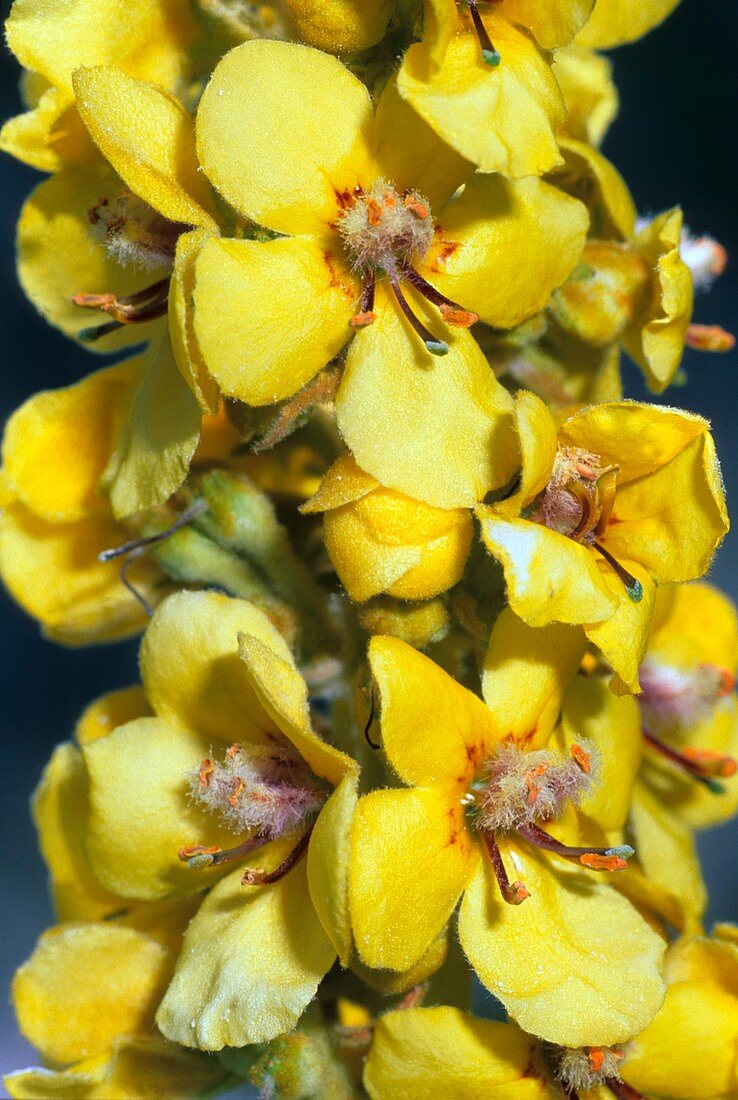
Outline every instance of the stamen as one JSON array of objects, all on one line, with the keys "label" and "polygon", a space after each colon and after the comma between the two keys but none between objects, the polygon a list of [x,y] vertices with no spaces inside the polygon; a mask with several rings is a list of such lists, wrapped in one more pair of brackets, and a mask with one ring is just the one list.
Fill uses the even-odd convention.
[{"label": "stamen", "polygon": [[397,301],[402,311],[414,330],[423,342],[430,353],[437,356],[445,356],[449,350],[449,346],[446,342],[438,340],[413,312],[402,292],[397,276],[394,272],[388,271],[388,276]]},{"label": "stamen", "polygon": [[627,594],[632,601],[636,603],[640,602],[643,597],[643,589],[641,583],[618,562],[599,542],[595,542],[594,546],[611,566],[625,586]]},{"label": "stamen", "polygon": [[359,311],[349,321],[350,326],[356,328],[366,327],[376,321],[376,315],[373,310],[374,304],[376,276],[374,269],[365,269],[362,278],[362,294]]},{"label": "stamen", "polygon": [[604,1083],[615,1096],[620,1100],[647,1100],[642,1094],[620,1079],[610,1077],[605,1079]]},{"label": "stamen", "polygon": [[239,845],[232,848],[224,850],[216,846],[191,845],[183,847],[178,853],[178,858],[189,865],[190,869],[197,870],[212,866],[217,866],[238,860],[246,856],[256,849],[263,846],[272,839],[270,834],[262,831],[249,838]]},{"label": "stamen", "polygon": [[94,328],[83,329],[79,334],[79,338],[87,342],[93,342],[101,337],[126,325],[144,323],[162,316],[167,313],[170,278],[165,278],[132,295],[119,299],[113,293],[93,294],[78,292],[72,298],[73,303],[80,308],[97,309],[111,316],[113,320],[108,324]]},{"label": "stamen", "polygon": [[273,872],[266,872],[260,869],[246,869],[240,882],[244,885],[268,885],[280,880],[299,862],[307,850],[312,832],[312,827],[302,835],[302,836],[285,860]]},{"label": "stamen", "polygon": [[98,555],[98,560],[104,563],[125,555],[126,559],[120,569],[120,578],[123,585],[142,606],[149,617],[153,616],[153,609],[145,598],[128,579],[127,572],[131,565],[138,559],[144,555],[147,547],[155,545],[168,538],[187,525],[197,516],[207,510],[207,503],[203,500],[197,500],[171,525],[165,530],[155,535],[144,537],[129,541],[116,548],[105,550]]},{"label": "stamen", "polygon": [[515,905],[520,904],[531,895],[521,880],[510,883],[494,833],[484,830],[482,834],[498,884],[502,897],[508,904]]},{"label": "stamen", "polygon": [[468,311],[441,293],[408,263],[400,263],[399,269],[403,277],[409,282],[425,297],[433,304],[439,307],[441,313],[447,323],[457,327],[469,327],[479,320],[478,314]]},{"label": "stamen", "polygon": [[634,849],[628,845],[624,845],[606,849],[600,848],[571,847],[559,841],[535,824],[519,826],[517,831],[522,837],[535,846],[575,863],[579,863],[592,870],[616,871],[627,869],[627,859],[634,855]]},{"label": "stamen", "polygon": [[730,352],[735,347],[736,337],[718,325],[689,324],[685,337],[685,343],[688,347],[705,352],[716,353],[723,353]]},{"label": "stamen", "polygon": [[591,753],[586,750],[580,745],[575,743],[571,747],[570,751],[573,758],[577,764],[585,774],[590,774],[592,770],[592,758]]},{"label": "stamen", "polygon": [[668,744],[655,735],[644,729],[643,734],[645,741],[668,760],[706,786],[715,794],[725,793],[725,787],[713,777],[718,776],[726,778],[735,775],[738,770],[738,763],[733,757],[713,752],[688,748],[681,752]]},{"label": "stamen", "polygon": [[482,58],[490,67],[496,67],[500,64],[501,56],[492,43],[487,32],[477,7],[477,0],[467,0],[474,26],[480,43]]}]

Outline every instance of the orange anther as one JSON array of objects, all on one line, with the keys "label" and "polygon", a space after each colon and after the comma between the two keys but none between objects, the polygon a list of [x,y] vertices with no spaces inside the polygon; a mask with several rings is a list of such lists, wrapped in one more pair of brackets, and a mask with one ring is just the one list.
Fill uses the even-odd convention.
[{"label": "orange anther", "polygon": [[244,789],[245,785],[243,778],[237,777],[235,781],[234,788],[228,798],[228,802],[232,807],[236,806],[239,798]]},{"label": "orange anther", "polygon": [[684,755],[688,761],[696,766],[703,774],[728,778],[736,774],[738,770],[738,763],[733,757],[719,753],[713,750],[700,750],[688,746],[684,750]]},{"label": "orange anther", "polygon": [[178,858],[185,862],[194,857],[202,855],[214,855],[220,852],[220,848],[216,846],[208,847],[201,845],[190,845],[182,848],[178,853]]},{"label": "orange anther", "polygon": [[690,324],[685,335],[685,343],[688,347],[707,352],[725,353],[730,351],[735,347],[736,337],[718,325],[712,325]]},{"label": "orange anther", "polygon": [[475,324],[479,319],[478,314],[468,311],[457,309],[444,303],[439,308],[444,320],[450,325],[462,328],[468,328]]},{"label": "orange anther", "polygon": [[73,295],[72,301],[77,307],[87,308],[104,309],[115,305],[117,299],[113,293],[94,294],[82,292],[78,292]]},{"label": "orange anther", "polygon": [[582,865],[590,869],[600,871],[617,871],[626,869],[628,865],[626,861],[618,856],[608,856],[597,853],[585,853],[579,857]]},{"label": "orange anther", "polygon": [[355,328],[362,328],[371,325],[376,319],[376,314],[371,311],[366,311],[355,314],[349,321],[349,326]]},{"label": "orange anther", "polygon": [[415,197],[412,195],[407,195],[404,200],[404,206],[419,218],[419,219],[424,220],[428,218],[430,213],[427,207]]},{"label": "orange anther", "polygon": [[384,205],[388,208],[394,208],[396,204],[396,200],[394,194],[388,192],[384,198]]},{"label": "orange anther", "polygon": [[729,694],[734,690],[736,682],[736,677],[726,669],[718,669],[719,681],[719,697],[723,697]]},{"label": "orange anther", "polygon": [[240,750],[240,743],[233,743],[226,751],[226,756],[230,759],[234,759],[238,754]]},{"label": "orange anther", "polygon": [[590,1068],[593,1073],[599,1073],[602,1069],[605,1058],[605,1052],[599,1048],[591,1048],[588,1055]]},{"label": "orange anther", "polygon": [[200,784],[205,787],[209,786],[211,777],[214,770],[214,765],[212,759],[206,758],[200,764],[198,776]]},{"label": "orange anther", "polygon": [[382,209],[380,204],[374,197],[370,197],[367,201],[366,206],[369,225],[375,227],[380,223],[382,213]]},{"label": "orange anther", "polygon": [[571,747],[571,754],[576,763],[585,774],[591,774],[591,754],[584,749],[580,745],[575,743]]},{"label": "orange anther", "polygon": [[516,881],[509,886],[505,893],[505,899],[509,904],[518,905],[523,903],[530,895],[530,893],[522,881]]}]

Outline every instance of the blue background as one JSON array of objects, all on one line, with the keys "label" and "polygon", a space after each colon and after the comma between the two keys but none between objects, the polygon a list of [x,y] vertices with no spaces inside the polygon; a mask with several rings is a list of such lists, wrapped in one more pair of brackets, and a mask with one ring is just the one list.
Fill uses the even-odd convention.
[{"label": "blue background", "polygon": [[[735,0],[685,0],[666,24],[641,42],[614,52],[615,74],[622,98],[621,113],[605,143],[605,151],[627,178],[641,213],[654,213],[679,203],[693,232],[713,235],[738,257],[738,100],[736,78],[738,51],[738,12]],[[83,706],[98,694],[137,680],[135,643],[78,651],[63,650],[42,639],[36,626],[3,594],[0,598],[2,654],[0,665],[2,740],[2,796],[0,800],[0,996],[5,1004],[12,971],[31,951],[37,936],[54,919],[47,898],[45,870],[37,854],[27,801],[53,746],[68,736]],[[70,384],[101,363],[49,328],[26,301],[17,284],[13,264],[14,229],[22,199],[41,176],[4,156],[0,161],[0,322],[2,366],[0,413],[3,420],[34,391]],[[738,515],[738,433],[736,429],[738,353],[713,357],[689,352],[686,357],[687,385],[669,392],[665,400],[711,418],[724,470],[732,515]],[[738,919],[738,825],[728,825],[699,839],[711,898],[710,919]],[[738,265],[732,263],[710,294],[697,300],[696,320],[738,329]],[[0,1073],[34,1063],[34,1054],[17,1033],[9,1008],[0,1022]],[[738,573],[735,567],[736,535],[726,539],[710,578],[738,601]],[[0,53],[0,119],[19,111],[16,87],[18,66],[6,50]],[[635,369],[626,369],[628,396],[648,398]],[[1,0],[0,14],[5,20],[10,4]]]}]

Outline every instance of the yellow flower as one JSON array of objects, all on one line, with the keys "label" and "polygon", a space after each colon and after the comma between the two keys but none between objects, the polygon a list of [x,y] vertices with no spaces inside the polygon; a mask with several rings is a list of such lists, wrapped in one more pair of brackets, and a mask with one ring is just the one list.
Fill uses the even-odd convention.
[{"label": "yellow flower", "polygon": [[663,21],[677,6],[680,0],[597,0],[592,16],[577,37],[577,44],[598,49],[606,49],[629,42],[641,37]]},{"label": "yellow flower", "polygon": [[141,1096],[172,1095],[194,1097],[227,1081],[227,1073],[218,1063],[195,1053],[178,1049],[157,1034],[153,1014],[174,968],[174,953],[146,932],[114,922],[67,923],[51,929],[42,936],[31,958],[17,971],[13,983],[13,1001],[21,1031],[54,1069],[27,1069],[8,1075],[3,1083],[14,1098],[77,1097],[93,1100],[136,1100]]},{"label": "yellow flower", "polygon": [[656,584],[693,579],[704,574],[728,526],[719,468],[707,422],[695,415],[677,410],[631,402],[615,402],[591,407],[566,419],[558,430],[549,411],[537,397],[523,392],[517,396],[517,421],[523,459],[519,485],[509,498],[478,509],[485,544],[504,567],[509,605],[531,627],[556,621],[583,624],[587,635],[630,689],[638,691],[638,670],[646,650]]},{"label": "yellow flower", "polygon": [[374,114],[367,89],[334,58],[298,45],[263,41],[243,44],[221,60],[203,96],[197,115],[198,152],[205,173],[235,211],[281,236],[270,240],[207,239],[196,258],[194,286],[194,336],[207,369],[224,394],[256,406],[271,403],[293,394],[339,353],[354,332],[336,402],[338,426],[361,467],[387,486],[447,508],[472,504],[510,473],[505,443],[510,403],[466,327],[478,318],[505,329],[537,311],[577,263],[587,228],[583,205],[534,178],[511,183],[499,177],[476,177],[453,204],[445,204],[474,169],[435,136],[388,83]]},{"label": "yellow flower", "polygon": [[192,73],[194,46],[199,33],[187,0],[112,0],[103,4],[77,0],[59,0],[51,7],[42,0],[15,0],[5,26],[8,45],[28,72],[24,87],[28,111],[5,124],[0,135],[0,148],[34,167],[52,172],[66,166],[95,163],[100,160],[76,112],[71,74],[80,66],[115,65],[129,76],[154,83],[175,92]]},{"label": "yellow flower", "polygon": [[[646,1025],[664,994],[659,972],[664,943],[615,889],[582,869],[616,870],[625,866],[620,838],[641,749],[634,700],[626,698],[610,703],[602,686],[595,716],[585,724],[590,747],[559,732],[552,738],[562,699],[582,655],[582,632],[560,624],[532,631],[506,610],[492,631],[482,686],[488,706],[401,640],[374,637],[370,645],[370,663],[381,697],[382,745],[405,788],[374,791],[360,799],[352,832],[348,892],[356,946],[367,965],[402,970],[413,964],[444,927],[461,897],[458,935],[477,974],[520,1025],[550,1041],[571,1045],[625,1040]],[[584,842],[571,846],[539,827],[552,818],[556,834]],[[602,784],[595,784],[601,756]],[[596,835],[605,845],[591,846]]]},{"label": "yellow flower", "polygon": [[361,603],[381,593],[409,600],[424,600],[447,590],[461,578],[472,541],[473,525],[470,512],[464,509],[446,511],[412,499],[394,490],[384,488],[378,481],[360,469],[349,453],[338,459],[326,474],[316,495],[300,509],[304,513],[325,512],[324,535],[326,547],[340,579],[352,600]]},{"label": "yellow flower", "polygon": [[[84,841],[91,868],[102,887],[123,898],[150,899],[187,896],[211,888],[187,931],[173,979],[158,1011],[157,1022],[164,1035],[181,1044],[210,1050],[268,1040],[292,1028],[337,955],[346,960],[350,949],[346,894],[347,833],[355,799],[356,769],[351,760],[319,739],[310,728],[306,689],[283,638],[260,611],[247,602],[205,592],[174,594],[154,614],[141,647],[143,686],[154,716],[134,719],[82,746],[89,786],[89,812]],[[251,862],[251,870],[229,871],[234,862]]]},{"label": "yellow flower", "polygon": [[398,91],[442,139],[485,172],[499,172],[512,178],[543,174],[560,161],[555,135],[565,118],[565,104],[545,50],[568,44],[592,11],[592,0],[567,0],[563,3],[532,3],[528,0],[501,0],[495,3],[458,3],[454,0],[427,0],[423,39],[408,49],[398,75]]},{"label": "yellow flower", "polygon": [[558,135],[591,144],[595,148],[599,147],[611,123],[617,115],[619,104],[618,94],[612,78],[612,64],[608,58],[577,46],[573,45],[556,51],[553,70],[565,99],[567,114]]}]

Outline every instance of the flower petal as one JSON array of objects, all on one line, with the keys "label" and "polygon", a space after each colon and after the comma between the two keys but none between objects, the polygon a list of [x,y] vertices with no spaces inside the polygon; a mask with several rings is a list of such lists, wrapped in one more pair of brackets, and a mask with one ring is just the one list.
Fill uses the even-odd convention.
[{"label": "flower petal", "polygon": [[178,858],[179,849],[196,843],[231,848],[234,843],[233,833],[225,830],[211,813],[191,800],[188,774],[196,774],[199,764],[210,752],[210,742],[203,736],[173,727],[156,718],[140,718],[119,727],[110,734],[82,747],[89,780],[89,813],[86,835],[86,851],[95,875],[109,891],[121,896],[148,900],[197,891],[214,881],[211,873],[193,870]]},{"label": "flower petal", "polygon": [[613,80],[613,68],[610,59],[586,49],[573,45],[557,51],[554,61],[554,72],[565,98],[568,112],[562,133],[595,149],[599,147],[618,112],[619,102],[618,92]]},{"label": "flower petal", "polygon": [[617,608],[617,604],[598,568],[595,555],[591,549],[541,525],[522,519],[503,519],[496,516],[492,508],[481,506],[477,510],[484,542],[491,554],[501,562],[505,571],[508,602],[513,611],[530,626],[540,627],[552,622],[577,623],[598,622],[611,616]]},{"label": "flower petal", "polygon": [[586,646],[585,636],[581,628],[554,622],[539,628],[532,628],[519,619],[508,606],[501,613],[492,629],[482,671],[482,693],[492,715],[497,740],[512,739],[530,749],[538,748],[545,744],[558,720],[564,695],[578,668]]},{"label": "flower petal", "polygon": [[310,899],[305,861],[301,862],[284,877],[270,886],[242,887],[240,871],[229,875],[211,891],[188,928],[176,972],[157,1014],[157,1024],[166,1037],[185,1046],[196,1046],[204,1050],[266,1042],[292,1029],[315,994],[319,983],[335,959],[335,952],[320,923]]},{"label": "flower petal", "polygon": [[194,122],[179,101],[155,85],[132,78],[117,67],[77,68],[73,80],[78,110],[95,143],[121,178],[133,192],[170,221],[217,230],[217,222],[210,190],[199,169],[195,148]]},{"label": "flower petal", "polygon": [[511,178],[543,174],[559,162],[559,156],[554,133],[564,119],[565,109],[558,85],[547,60],[527,33],[496,16],[485,16],[484,21],[490,36],[502,58],[500,65],[492,70],[482,59],[478,39],[471,28],[449,40],[440,69],[434,66],[432,43],[424,41],[415,44],[406,52],[398,77],[398,91],[445,141],[484,172],[499,172]]},{"label": "flower petal", "polygon": [[239,213],[279,233],[319,233],[336,218],[339,194],[352,193],[357,184],[371,185],[373,173],[368,148],[372,118],[371,101],[366,87],[335,58],[312,48],[291,43],[264,40],[247,42],[229,52],[218,64],[201,99],[197,117],[197,146],[200,161],[210,181]]},{"label": "flower petal", "polygon": [[406,970],[417,961],[444,928],[477,862],[477,847],[466,829],[461,806],[434,789],[377,790],[359,800],[352,832],[349,872],[349,897],[356,947],[365,963],[374,969]]},{"label": "flower petal", "polygon": [[[377,286],[375,322],[357,333],[350,346],[343,378],[335,401],[339,428],[360,467],[389,487],[442,508],[471,507],[491,488],[506,484],[514,470],[516,449],[512,432],[512,399],[497,381],[478,345],[467,331],[439,325],[437,311],[426,308],[425,301],[407,293],[414,311],[438,338],[449,343],[449,353],[440,358],[431,356],[403,317],[383,281]],[[393,447],[386,447],[385,439],[392,438]]]},{"label": "flower petal", "polygon": [[521,389],[516,395],[514,416],[521,454],[521,468],[519,485],[515,493],[494,504],[494,510],[498,515],[514,518],[545,488],[551,478],[557,451],[557,425],[549,408],[537,395]]},{"label": "flower petal", "polygon": [[20,1029],[29,1041],[51,1062],[68,1063],[106,1052],[116,1039],[153,1028],[153,1013],[168,979],[171,966],[169,953],[147,936],[132,929],[102,922],[63,925],[51,929],[41,937],[31,958],[17,971],[13,984],[13,998]]},{"label": "flower petal", "polygon": [[5,122],[0,131],[0,149],[39,170],[47,172],[55,172],[67,166],[94,163],[102,158],[97,150],[72,103],[70,94],[50,86],[32,109]]},{"label": "flower petal", "polygon": [[624,179],[608,159],[596,150],[582,141],[560,139],[559,144],[564,157],[564,165],[551,173],[550,180],[569,194],[585,202],[590,216],[589,237],[601,239],[629,240],[635,231],[637,215],[635,204]]},{"label": "flower petal", "polygon": [[75,739],[78,745],[84,745],[108,734],[117,727],[140,717],[150,717],[151,713],[143,689],[139,684],[107,693],[89,704],[83,712],[75,727]]},{"label": "flower petal", "polygon": [[[640,584],[641,594],[637,600],[630,596],[621,579],[604,560],[598,559],[601,575],[611,594],[619,603],[614,615],[604,621],[587,625],[584,629],[589,640],[599,648],[623,685],[631,692],[639,691],[639,669],[646,652],[656,589],[653,579],[643,566],[622,556],[618,561]],[[619,690],[617,678],[613,687]]]},{"label": "flower petal", "polygon": [[432,248],[422,267],[423,273],[442,293],[479,314],[482,320],[497,328],[512,328],[544,308],[552,292],[566,280],[578,262],[585,242],[589,220],[585,205],[537,178],[511,181],[496,176],[476,175],[465,187],[460,198],[447,206],[440,216]]},{"label": "flower petal", "polygon": [[[34,190],[22,209],[18,225],[18,274],[25,293],[48,322],[75,339],[95,315],[73,304],[72,297],[77,291],[93,294],[111,293],[121,298],[141,290],[143,281],[140,268],[122,265],[108,253],[89,220],[87,212],[105,195],[113,196],[121,190],[120,180],[107,170],[68,169],[44,182]],[[104,353],[142,342],[141,326],[128,325],[88,345],[92,350]],[[144,277],[153,284],[167,273],[163,268],[156,268]],[[158,328],[154,322],[146,326],[146,337]]]},{"label": "flower petal", "polygon": [[504,0],[499,6],[500,14],[510,22],[526,27],[541,46],[550,49],[567,45],[588,20],[594,6],[594,0],[568,0],[563,4],[557,0]]},{"label": "flower petal", "polygon": [[207,230],[199,229],[182,235],[178,238],[168,298],[168,311],[169,333],[173,354],[179,369],[204,412],[214,416],[218,413],[219,393],[217,385],[209,375],[195,336],[193,307],[196,261],[202,247],[210,236]]},{"label": "flower petal", "polygon": [[186,727],[222,745],[250,739],[260,740],[264,731],[278,732],[278,728],[259,701],[238,651],[238,633],[252,634],[286,662],[292,663],[290,651],[283,638],[265,615],[251,603],[212,592],[184,592],[175,593],[161,605],[150,622],[141,647],[140,663],[146,694],[155,713],[173,725]]},{"label": "flower petal", "polygon": [[629,42],[641,37],[665,19],[676,7],[680,0],[598,0],[595,11],[587,24],[577,38],[577,44],[600,49],[606,49]]},{"label": "flower petal", "polygon": [[194,333],[207,370],[225,394],[254,405],[270,404],[295,393],[335,356],[351,336],[350,317],[356,312],[358,285],[338,257],[320,240],[308,238],[285,238],[266,242],[211,239],[204,243],[195,264]]},{"label": "flower petal", "polygon": [[348,883],[351,827],[357,803],[356,776],[348,775],[342,779],[322,810],[315,824],[307,853],[307,866],[310,895],[321,923],[336,951],[342,966],[348,967],[352,945],[352,935],[348,899]]},{"label": "flower petal", "polygon": [[510,1024],[475,1018],[453,1007],[439,1006],[390,1012],[380,1016],[375,1026],[373,1042],[365,1065],[364,1084],[372,1100],[392,1100],[400,1095],[420,1100],[484,1100],[488,1097],[504,1097],[510,1100],[532,1100],[549,1096],[549,1091],[543,1079],[527,1075],[535,1054],[535,1040]]},{"label": "flower petal", "polygon": [[396,638],[376,636],[371,639],[369,650],[370,667],[380,692],[382,746],[392,766],[405,784],[426,786],[438,783],[466,786],[492,746],[497,742],[498,733],[491,714],[478,698],[427,657],[408,644]]},{"label": "flower petal", "polygon": [[503,902],[490,868],[482,865],[464,894],[459,917],[459,935],[464,949],[483,984],[500,999],[510,1014],[522,1028],[560,1046],[610,1045],[628,1040],[648,1023],[663,1001],[664,989],[661,972],[665,944],[624,897],[599,877],[507,840],[499,845],[503,858],[514,877],[522,879],[531,894],[519,907]]}]

